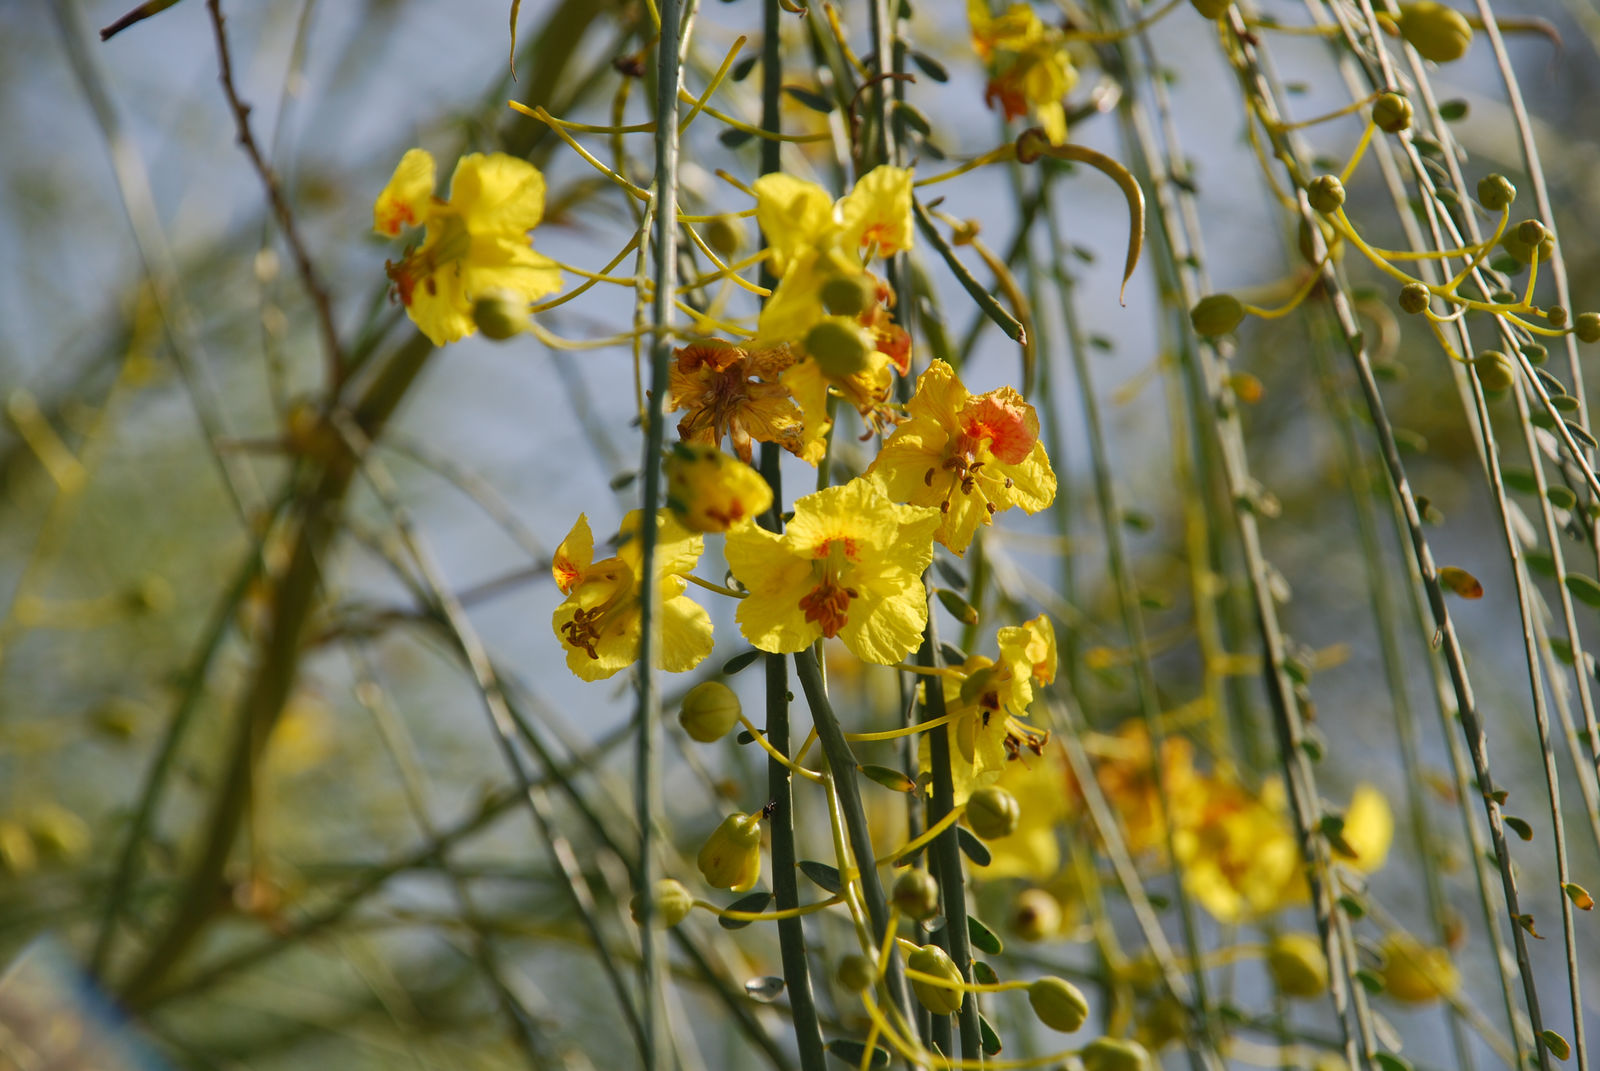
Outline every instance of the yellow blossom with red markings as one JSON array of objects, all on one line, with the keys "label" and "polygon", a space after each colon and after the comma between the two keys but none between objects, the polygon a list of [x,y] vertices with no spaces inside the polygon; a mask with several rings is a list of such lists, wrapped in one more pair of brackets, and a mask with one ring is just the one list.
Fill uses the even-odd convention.
[{"label": "yellow blossom with red markings", "polygon": [[776,653],[799,652],[822,637],[839,637],[852,652],[865,661],[893,665],[919,646],[927,618],[927,602],[921,576],[932,560],[932,535],[938,523],[937,511],[890,502],[875,480],[859,478],[797,499],[794,516],[781,536],[748,524],[729,532],[725,550],[732,575],[750,592],[737,609],[737,619],[746,638],[758,649]]},{"label": "yellow blossom with red markings", "polygon": [[798,358],[787,345],[746,349],[718,339],[708,339],[677,349],[669,369],[668,411],[688,410],[677,427],[683,441],[720,446],[725,435],[737,456],[747,464],[752,461],[752,441],[774,442],[795,453],[801,450],[802,415],[781,376]]},{"label": "yellow blossom with red markings", "polygon": [[680,443],[673,444],[665,463],[668,507],[685,527],[694,532],[722,532],[767,510],[772,504],[772,491],[764,478],[747,464],[723,454],[712,445]]},{"label": "yellow blossom with red markings", "polygon": [[406,228],[425,227],[424,242],[385,266],[396,293],[419,330],[438,346],[475,333],[474,303],[481,298],[528,303],[561,289],[561,272],[554,262],[532,250],[528,234],[543,217],[545,186],[542,174],[528,162],[502,153],[472,154],[461,157],[453,174],[448,200],[435,196],[436,166],[432,155],[420,148],[407,151],[374,205],[374,231],[395,238]]},{"label": "yellow blossom with red markings", "polygon": [[1031,514],[1046,508],[1054,499],[1057,482],[1039,435],[1038,414],[1013,388],[1005,387],[976,396],[969,393],[948,363],[936,360],[918,379],[917,390],[908,407],[910,419],[896,428],[868,471],[881,476],[891,497],[916,505],[938,507],[942,514],[937,540],[959,555],[964,553],[980,525],[990,525],[996,512],[1016,506]]},{"label": "yellow blossom with red markings", "polygon": [[[593,537],[586,516],[581,515],[553,557],[552,572],[558,587],[568,598],[555,610],[552,628],[565,649],[568,668],[583,681],[606,679],[638,661],[641,633],[639,594],[642,560],[638,532],[642,512],[634,510],[623,519],[617,555],[595,562]],[[655,660],[657,668],[679,673],[696,667],[713,649],[712,626],[707,611],[683,594],[687,577],[696,566],[703,549],[703,538],[686,530],[667,510],[660,511],[655,564],[661,632]]]},{"label": "yellow blossom with red markings", "polygon": [[1031,113],[1052,144],[1063,144],[1067,138],[1066,112],[1063,101],[1077,82],[1078,75],[1067,48],[1064,31],[1045,25],[1034,10],[1025,3],[1014,3],[998,16],[991,13],[985,0],[967,0],[973,47],[992,73],[984,96],[991,109],[998,104],[1007,119],[1018,119]]}]

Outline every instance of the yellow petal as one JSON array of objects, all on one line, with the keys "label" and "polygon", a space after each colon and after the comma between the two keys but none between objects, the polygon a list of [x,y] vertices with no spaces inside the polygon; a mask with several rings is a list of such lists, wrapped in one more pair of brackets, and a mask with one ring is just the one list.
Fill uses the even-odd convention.
[{"label": "yellow petal", "polygon": [[791,260],[803,247],[815,244],[835,227],[833,200],[825,190],[816,184],[780,173],[761,176],[754,184],[757,220],[773,254],[772,269],[775,274],[782,276]]},{"label": "yellow petal", "polygon": [[839,202],[839,215],[844,236],[843,245],[848,252],[875,247],[879,255],[887,257],[911,248],[913,240],[912,175],[911,169],[881,165],[860,178],[851,192]]},{"label": "yellow petal", "polygon": [[661,605],[662,629],[658,657],[654,659],[658,668],[668,672],[683,672],[693,669],[711,653],[714,644],[712,623],[706,610],[687,596],[665,599]]},{"label": "yellow petal", "polygon": [[1384,795],[1370,784],[1360,784],[1355,788],[1350,805],[1346,811],[1344,828],[1342,832],[1344,841],[1355,853],[1354,865],[1365,872],[1371,873],[1382,867],[1393,839],[1394,827],[1393,815]]},{"label": "yellow petal", "polygon": [[751,524],[728,532],[725,551],[730,571],[751,593],[741,601],[735,616],[746,639],[759,649],[776,653],[790,653],[801,650],[821,636],[820,626],[806,620],[799,601],[812,589],[814,578],[810,561],[797,556],[788,549],[781,537]]},{"label": "yellow petal", "polygon": [[585,514],[580,514],[572,528],[557,549],[552,560],[552,572],[558,588],[565,594],[569,595],[593,560],[593,539],[591,530]]},{"label": "yellow petal", "polygon": [[406,151],[389,181],[374,203],[374,231],[389,237],[397,236],[403,228],[419,226],[425,223],[432,207],[433,192],[436,184],[436,167],[433,157],[426,150],[416,148]]},{"label": "yellow petal", "polygon": [[451,178],[450,205],[466,221],[468,229],[475,234],[502,233],[513,236],[525,234],[541,221],[544,207],[545,184],[542,174],[527,161],[502,153],[463,155]]}]

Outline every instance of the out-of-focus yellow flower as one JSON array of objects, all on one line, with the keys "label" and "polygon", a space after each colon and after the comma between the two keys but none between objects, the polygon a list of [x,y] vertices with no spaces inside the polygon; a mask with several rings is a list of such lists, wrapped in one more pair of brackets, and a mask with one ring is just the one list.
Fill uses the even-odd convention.
[{"label": "out-of-focus yellow flower", "polygon": [[425,227],[424,242],[385,267],[411,320],[437,346],[471,335],[476,329],[472,311],[476,299],[493,294],[530,303],[561,288],[559,267],[531,249],[527,233],[542,220],[545,186],[541,173],[526,161],[501,153],[465,155],[455,167],[448,201],[435,196],[436,168],[433,157],[423,149],[408,150],[374,205],[374,230],[383,236],[396,238],[404,228]]},{"label": "out-of-focus yellow flower", "polygon": [[991,76],[986,89],[986,101],[992,109],[998,103],[1007,119],[1016,119],[1031,113],[1052,144],[1063,144],[1067,136],[1066,113],[1062,102],[1077,82],[1078,75],[1068,52],[1066,38],[1062,30],[1046,26],[1028,4],[1014,3],[1001,15],[992,15],[985,0],[967,0],[973,48],[990,69]]},{"label": "out-of-focus yellow flower", "polygon": [[[954,674],[960,681],[959,688],[946,690],[952,778],[957,802],[964,801],[976,789],[995,782],[1009,765],[1026,751],[1040,756],[1049,735],[1025,721],[1037,685],[1052,683],[1056,670],[1055,637],[1049,619],[1042,615],[1022,625],[998,630],[999,661],[980,655],[971,656]],[[924,768],[931,762],[926,743],[921,747]]]},{"label": "out-of-focus yellow flower", "polygon": [[724,455],[714,445],[679,443],[673,445],[665,463],[667,482],[667,505],[687,529],[697,532],[722,532],[767,510],[773,501],[771,489],[761,475],[747,464]]},{"label": "out-of-focus yellow flower", "polygon": [[697,855],[697,865],[709,885],[743,893],[754,887],[760,876],[762,831],[760,825],[761,813],[737,814],[728,816],[709,837]]},{"label": "out-of-focus yellow flower", "polygon": [[[558,586],[568,598],[554,611],[553,628],[566,651],[568,668],[583,681],[606,679],[637,661],[640,637],[639,588],[642,565],[638,532],[642,512],[635,510],[624,518],[617,556],[593,562],[593,537],[585,515],[581,515],[553,558],[552,571]],[[665,510],[659,512],[659,529],[655,560],[661,627],[656,666],[673,673],[690,670],[712,651],[712,625],[705,610],[685,595],[686,577],[695,567],[703,549],[703,537],[690,533]]]},{"label": "out-of-focus yellow flower", "polygon": [[736,611],[742,632],[755,647],[778,654],[800,651],[822,637],[839,637],[854,654],[868,662],[890,664],[900,661],[920,643],[928,609],[920,575],[932,559],[932,534],[939,520],[936,511],[891,503],[875,480],[860,478],[826,489],[796,500],[794,517],[781,536],[748,524],[729,532],[725,551],[731,572],[750,592]]},{"label": "out-of-focus yellow flower", "polygon": [[996,784],[1014,795],[1020,807],[1020,819],[1011,835],[987,841],[991,864],[974,872],[983,878],[1021,877],[1043,881],[1055,874],[1061,862],[1058,834],[1059,825],[1070,814],[1070,804],[1065,789],[1064,759],[1058,747],[1049,747],[1038,755],[1021,755],[1001,768]]},{"label": "out-of-focus yellow flower", "polygon": [[1360,784],[1353,791],[1351,802],[1345,813],[1342,834],[1343,844],[1354,852],[1353,857],[1342,857],[1364,872],[1370,873],[1380,869],[1386,860],[1394,832],[1394,817],[1386,799],[1380,791],[1368,784]]},{"label": "out-of-focus yellow flower", "polygon": [[712,338],[678,349],[669,369],[668,410],[689,410],[677,427],[683,441],[719,445],[726,434],[736,455],[747,464],[752,461],[752,440],[777,443],[794,452],[801,450],[801,415],[787,387],[780,382],[783,374],[797,359],[788,345],[746,349]]},{"label": "out-of-focus yellow flower", "polygon": [[1460,977],[1446,949],[1424,945],[1408,934],[1396,931],[1385,936],[1379,948],[1385,961],[1380,973],[1389,996],[1406,1003],[1426,1003],[1456,994],[1460,984]]},{"label": "out-of-focus yellow flower", "polygon": [[1041,441],[1036,411],[1008,386],[977,396],[971,395],[949,365],[936,359],[918,379],[917,391],[907,407],[912,418],[893,432],[868,471],[880,474],[891,497],[916,505],[937,507],[943,513],[937,540],[959,555],[968,548],[979,524],[990,525],[995,512],[1017,506],[1032,514],[1047,507],[1055,497],[1056,479]]},{"label": "out-of-focus yellow flower", "polygon": [[1284,811],[1281,791],[1255,796],[1230,779],[1206,778],[1203,782],[1203,811],[1195,820],[1174,829],[1173,841],[1187,891],[1217,919],[1229,923],[1244,921],[1305,899],[1305,888],[1298,846]]},{"label": "out-of-focus yellow flower", "polygon": [[[1204,802],[1205,780],[1193,764],[1193,746],[1186,738],[1170,736],[1163,741],[1161,781],[1158,785],[1150,737],[1142,722],[1129,721],[1113,735],[1096,735],[1087,743],[1096,760],[1095,776],[1100,788],[1117,815],[1126,846],[1135,855],[1150,853],[1164,857],[1166,848],[1166,823],[1170,820],[1175,828],[1182,828],[1197,820]],[[1162,806],[1163,790],[1170,812]]]}]

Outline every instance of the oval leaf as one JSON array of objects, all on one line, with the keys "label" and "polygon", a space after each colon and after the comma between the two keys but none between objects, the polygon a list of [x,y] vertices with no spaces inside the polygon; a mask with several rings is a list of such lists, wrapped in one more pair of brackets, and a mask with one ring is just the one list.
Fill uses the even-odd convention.
[{"label": "oval leaf", "polygon": [[735,675],[753,663],[762,656],[762,652],[753,647],[728,659],[722,667],[722,675],[729,676]]},{"label": "oval leaf", "polygon": [[988,985],[998,984],[1000,980],[996,972],[986,961],[974,960],[973,965],[973,972],[974,980],[981,984]]},{"label": "oval leaf", "polygon": [[797,102],[814,111],[824,114],[828,114],[832,112],[835,106],[832,99],[807,88],[796,86],[784,86],[784,92]]},{"label": "oval leaf", "polygon": [[797,863],[798,868],[814,883],[827,892],[834,895],[840,894],[842,887],[841,876],[837,868],[818,861],[807,860]]},{"label": "oval leaf", "polygon": [[1541,1038],[1545,1046],[1558,1060],[1565,1061],[1569,1059],[1572,1051],[1570,1045],[1562,1035],[1552,1029],[1544,1029],[1541,1034]]},{"label": "oval leaf", "polygon": [[1480,599],[1484,593],[1481,583],[1470,572],[1453,566],[1443,566],[1438,571],[1438,579],[1442,586],[1459,597],[1471,600]]},{"label": "oval leaf", "polygon": [[998,936],[979,919],[969,914],[967,918],[969,938],[973,947],[988,954],[997,955],[1003,951],[1003,945]]},{"label": "oval leaf", "polygon": [[935,82],[944,83],[948,81],[949,75],[943,64],[927,54],[917,50],[910,50],[909,57],[913,63],[928,77]]},{"label": "oval leaf", "polygon": [[1592,578],[1582,574],[1572,573],[1566,577],[1565,583],[1568,590],[1573,596],[1591,607],[1600,607],[1600,584]]},{"label": "oval leaf", "polygon": [[864,775],[880,785],[894,791],[905,793],[913,793],[916,789],[916,783],[901,771],[885,766],[870,764],[863,764],[858,768]]},{"label": "oval leaf", "polygon": [[[727,910],[750,913],[763,912],[774,898],[770,891],[758,891],[740,898],[727,906]],[[717,920],[721,927],[727,930],[741,929],[751,924],[753,920],[721,917]]]},{"label": "oval leaf", "polygon": [[1581,886],[1575,883],[1568,882],[1563,885],[1563,890],[1575,906],[1584,911],[1590,911],[1594,909],[1595,902],[1592,896]]},{"label": "oval leaf", "polygon": [[959,594],[949,589],[941,588],[936,590],[939,601],[955,620],[965,625],[974,625],[978,623],[979,617],[978,611]]},{"label": "oval leaf", "polygon": [[1520,839],[1526,842],[1533,840],[1534,832],[1530,824],[1522,818],[1506,814],[1503,818],[1504,824],[1515,832]]},{"label": "oval leaf", "polygon": [[976,865],[980,867],[988,866],[992,860],[992,856],[987,847],[972,833],[964,827],[957,826],[958,843],[963,853]]},{"label": "oval leaf", "polygon": [[1003,1046],[1000,1038],[986,1017],[980,1013],[979,1020],[982,1050],[987,1056],[994,1056],[1000,1053]]},{"label": "oval leaf", "polygon": [[[867,1050],[861,1043],[843,1039],[836,1039],[825,1044],[826,1050],[852,1068],[859,1068]],[[873,1069],[889,1068],[890,1063],[890,1053],[881,1047],[874,1046],[871,1061],[867,1066]]]}]

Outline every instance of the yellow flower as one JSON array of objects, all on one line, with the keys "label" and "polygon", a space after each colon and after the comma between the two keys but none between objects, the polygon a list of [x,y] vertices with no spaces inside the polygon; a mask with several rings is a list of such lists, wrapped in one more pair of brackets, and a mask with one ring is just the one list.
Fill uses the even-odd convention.
[{"label": "yellow flower", "polygon": [[[568,668],[583,681],[606,679],[636,662],[640,643],[639,585],[642,562],[637,536],[641,510],[625,516],[617,556],[593,562],[593,537],[585,515],[581,515],[553,558],[552,572],[559,588],[568,597],[554,612],[553,629],[565,648]],[[703,548],[703,538],[687,531],[665,510],[659,512],[659,531],[655,566],[661,633],[655,665],[672,673],[691,670],[713,650],[712,627],[706,611],[683,593],[687,583],[683,578],[695,568]]]},{"label": "yellow flower", "polygon": [[787,387],[779,381],[784,371],[793,365],[796,358],[787,345],[747,350],[713,338],[678,349],[669,371],[668,411],[689,410],[677,426],[683,441],[719,446],[725,434],[738,457],[748,464],[752,459],[752,440],[776,443],[795,453],[801,449],[801,415]]},{"label": "yellow flower", "polygon": [[374,206],[374,231],[387,237],[397,237],[403,228],[426,227],[423,243],[385,267],[413,323],[437,346],[474,333],[473,302],[489,295],[530,303],[561,288],[561,275],[555,264],[531,249],[527,233],[542,219],[545,189],[542,174],[528,162],[500,153],[462,156],[453,174],[449,200],[434,197],[436,173],[434,158],[423,149],[411,149],[404,156]]},{"label": "yellow flower", "polygon": [[1354,790],[1350,804],[1345,813],[1342,837],[1345,846],[1352,850],[1353,856],[1339,856],[1354,865],[1363,872],[1371,873],[1382,867],[1393,839],[1394,820],[1386,798],[1372,785],[1360,784]]},{"label": "yellow flower", "polygon": [[937,539],[959,555],[969,546],[979,524],[990,525],[995,512],[1016,506],[1031,514],[1047,507],[1054,499],[1057,481],[1038,435],[1037,412],[1011,388],[1003,387],[976,397],[970,394],[948,364],[937,360],[919,377],[917,391],[907,407],[912,418],[896,429],[868,471],[880,475],[891,497],[916,505],[939,507],[942,517]]},{"label": "yellow flower", "polygon": [[678,443],[673,445],[665,463],[667,482],[667,504],[679,521],[694,532],[721,532],[740,522],[758,516],[772,505],[772,491],[762,476],[747,464],[728,457],[711,445]]},{"label": "yellow flower", "polygon": [[1147,729],[1140,721],[1126,722],[1115,735],[1095,735],[1086,743],[1096,758],[1095,778],[1102,792],[1116,812],[1126,846],[1133,855],[1149,853],[1165,857],[1168,814],[1162,804],[1163,793],[1169,805],[1173,829],[1184,829],[1199,821],[1207,798],[1208,782],[1193,766],[1193,744],[1183,737],[1169,736],[1164,740],[1161,755],[1161,781],[1158,785],[1153,759],[1154,750]]},{"label": "yellow flower", "polygon": [[1204,813],[1198,821],[1177,827],[1172,838],[1182,869],[1185,888],[1214,917],[1225,923],[1241,922],[1302,901],[1306,892],[1298,846],[1284,811],[1281,790],[1258,797],[1231,780],[1208,778],[1205,783]]},{"label": "yellow flower", "polygon": [[1045,25],[1027,4],[1015,3],[998,17],[990,14],[985,0],[969,0],[968,10],[974,49],[992,70],[984,98],[991,108],[999,103],[1007,120],[1019,118],[1031,113],[1052,144],[1062,144],[1067,138],[1066,113],[1062,102],[1078,80],[1062,31]]},{"label": "yellow flower", "polygon": [[[959,689],[946,691],[952,777],[956,802],[965,801],[974,790],[995,782],[1027,751],[1041,757],[1049,734],[1035,728],[1025,720],[1034,695],[1034,686],[1052,683],[1057,669],[1054,632],[1048,618],[1042,615],[1022,625],[998,630],[999,662],[978,654],[970,657],[956,672],[961,681]],[[927,768],[931,762],[925,745],[922,750],[922,763]]]},{"label": "yellow flower", "polygon": [[1380,972],[1388,995],[1405,1003],[1426,1003],[1455,994],[1460,985],[1460,976],[1445,949],[1423,945],[1412,936],[1398,931],[1386,935],[1380,947],[1385,962]]},{"label": "yellow flower", "polygon": [[1020,756],[1002,766],[997,784],[1011,793],[1020,805],[1020,821],[1011,835],[988,841],[986,845],[992,855],[990,864],[976,872],[983,878],[1021,877],[1043,881],[1056,873],[1061,861],[1057,832],[1061,822],[1070,812],[1065,779],[1064,758],[1057,745],[1036,756]]},{"label": "yellow flower", "polygon": [[859,254],[874,250],[878,256],[889,257],[910,249],[913,242],[913,204],[912,171],[883,164],[862,176],[850,192],[836,206],[846,251]]},{"label": "yellow flower", "polygon": [[760,876],[762,831],[760,826],[761,812],[729,815],[710,836],[698,853],[697,865],[708,884],[736,892],[744,892],[754,887]]},{"label": "yellow flower", "polygon": [[928,606],[920,576],[932,559],[932,536],[939,519],[935,510],[892,504],[875,481],[859,477],[847,484],[828,488],[796,500],[794,517],[781,537],[748,524],[727,534],[726,551],[730,571],[750,592],[736,611],[743,635],[757,648],[774,653],[796,653],[823,637],[839,637],[852,652],[866,661],[888,665],[900,661],[920,643]]}]

